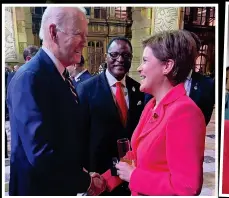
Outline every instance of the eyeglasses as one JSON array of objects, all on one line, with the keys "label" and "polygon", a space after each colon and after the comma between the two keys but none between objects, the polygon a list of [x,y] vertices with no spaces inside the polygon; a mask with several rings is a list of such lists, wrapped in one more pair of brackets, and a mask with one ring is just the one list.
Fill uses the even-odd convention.
[{"label": "eyeglasses", "polygon": [[125,60],[127,60],[132,59],[133,55],[129,53],[121,53],[115,52],[111,52],[109,53],[108,53],[110,57],[114,60],[118,59],[121,55]]}]

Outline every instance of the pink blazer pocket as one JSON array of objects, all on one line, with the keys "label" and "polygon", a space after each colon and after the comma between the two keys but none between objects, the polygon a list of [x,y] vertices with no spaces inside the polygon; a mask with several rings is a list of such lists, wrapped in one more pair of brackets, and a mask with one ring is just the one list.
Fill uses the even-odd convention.
[{"label": "pink blazer pocket", "polygon": [[118,176],[113,176],[112,177],[111,172],[112,171],[108,170],[106,172],[102,174],[103,178],[106,180],[107,186],[107,191],[111,192],[109,191],[111,191],[123,182]]}]

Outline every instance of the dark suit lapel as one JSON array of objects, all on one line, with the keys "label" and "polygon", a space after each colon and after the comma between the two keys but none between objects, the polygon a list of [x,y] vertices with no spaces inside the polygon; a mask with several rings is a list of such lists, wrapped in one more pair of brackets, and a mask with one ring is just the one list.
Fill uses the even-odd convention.
[{"label": "dark suit lapel", "polygon": [[88,70],[86,70],[82,75],[86,76],[90,76],[90,74]]},{"label": "dark suit lapel", "polygon": [[70,90],[70,89],[63,79],[56,67],[52,61],[49,57],[44,50],[40,49],[39,54],[37,54],[41,57],[40,59],[42,67],[51,74],[50,77],[50,83],[53,83],[52,87],[53,91],[57,93],[62,92],[62,94],[73,99],[73,103],[74,103],[74,99],[73,95]]},{"label": "dark suit lapel", "polygon": [[62,80],[63,82],[63,80],[60,74],[52,60],[50,58],[43,49],[40,49],[38,53],[38,56],[41,58],[39,58],[41,62],[41,66],[42,66],[44,70],[48,71],[48,73],[52,73],[53,74],[49,77],[52,78],[52,77],[56,78],[56,81],[58,78],[58,81]]},{"label": "dark suit lapel", "polygon": [[80,75],[77,79],[77,82],[75,81],[76,86],[80,81],[82,81],[87,80],[91,75],[90,74],[87,69],[85,72]]},{"label": "dark suit lapel", "polygon": [[135,108],[134,101],[133,102],[134,97],[134,95],[133,97],[135,90],[136,92],[136,88],[133,86],[132,85],[130,80],[128,76],[126,76],[126,86],[128,90],[129,104],[128,117],[128,119],[130,115],[129,114],[129,110]]},{"label": "dark suit lapel", "polygon": [[73,77],[72,81],[75,88],[77,87],[77,83]]},{"label": "dark suit lapel", "polygon": [[128,113],[127,118],[127,122],[126,127],[128,128],[131,122],[131,116],[130,109],[133,109],[134,108],[133,97],[134,99],[133,94],[134,94],[133,92],[131,83],[129,78],[128,77],[127,75],[126,78],[126,87],[128,91],[129,105]]},{"label": "dark suit lapel", "polygon": [[53,62],[43,49],[41,48],[37,54],[39,58],[40,62],[41,60],[41,65],[43,68],[51,73],[54,73],[59,74],[56,72],[58,72],[57,68],[56,68],[54,63]]},{"label": "dark suit lapel", "polygon": [[129,104],[128,114],[127,121],[127,128],[131,121],[131,113],[129,112],[136,112],[137,106],[138,105],[140,105],[136,103],[140,102],[142,101],[139,101],[135,100],[139,97],[136,96],[136,92],[137,93],[139,88],[134,86],[131,82],[130,78],[127,75],[126,78],[126,86],[128,90]]},{"label": "dark suit lapel", "polygon": [[194,72],[192,75],[192,81],[191,86],[190,93],[189,97],[196,103],[198,103],[199,99],[200,99],[201,91],[198,79],[198,77]]}]

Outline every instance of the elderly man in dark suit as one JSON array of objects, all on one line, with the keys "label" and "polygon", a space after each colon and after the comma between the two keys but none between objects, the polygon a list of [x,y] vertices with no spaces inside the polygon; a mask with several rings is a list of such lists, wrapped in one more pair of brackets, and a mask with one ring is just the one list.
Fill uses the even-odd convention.
[{"label": "elderly man in dark suit", "polygon": [[81,58],[80,63],[75,64],[67,67],[69,73],[72,80],[73,84],[75,87],[76,89],[78,85],[78,84],[92,77],[91,76],[91,75],[88,70],[84,68],[84,58],[81,54]]},{"label": "elderly man in dark suit", "polygon": [[101,176],[97,174],[90,174],[83,170],[83,163],[86,149],[84,133],[82,131],[79,105],[77,95],[65,67],[79,62],[83,48],[85,43],[88,30],[88,23],[84,12],[82,9],[74,7],[47,7],[42,17],[40,33],[40,37],[43,41],[42,49],[27,63],[22,66],[16,73],[9,86],[7,100],[10,115],[11,133],[12,140],[11,150],[9,195],[14,196],[51,196],[73,196],[81,192],[86,192],[90,195],[99,195],[105,188],[105,183]]},{"label": "elderly man in dark suit", "polygon": [[[121,138],[131,138],[133,132],[139,120],[143,108],[144,98],[144,94],[139,91],[140,84],[128,76],[126,75],[131,66],[132,54],[132,47],[130,41],[123,37],[118,37],[111,40],[107,48],[107,55],[106,59],[107,63],[107,68],[105,71],[78,85],[77,91],[78,91],[80,102],[84,110],[82,117],[84,118],[84,122],[88,137],[88,163],[87,167],[89,171],[94,171],[101,174],[108,170],[111,166],[113,157],[118,157],[117,140]],[[104,195],[131,195],[126,185],[122,186],[119,186],[115,191],[110,193],[106,192]]]}]

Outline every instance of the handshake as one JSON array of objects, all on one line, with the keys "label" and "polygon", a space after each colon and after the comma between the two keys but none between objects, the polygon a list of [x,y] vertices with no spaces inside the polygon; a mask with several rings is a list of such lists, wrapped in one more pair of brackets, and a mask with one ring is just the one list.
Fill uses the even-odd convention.
[{"label": "handshake", "polygon": [[90,173],[91,179],[91,183],[87,191],[87,195],[90,196],[97,196],[99,195],[106,190],[106,181],[100,174],[96,173]]}]

